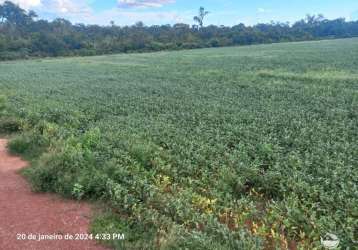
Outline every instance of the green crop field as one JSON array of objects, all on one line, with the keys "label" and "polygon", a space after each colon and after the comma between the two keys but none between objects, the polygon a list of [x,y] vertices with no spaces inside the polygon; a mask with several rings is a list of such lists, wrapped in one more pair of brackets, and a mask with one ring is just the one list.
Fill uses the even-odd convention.
[{"label": "green crop field", "polygon": [[103,212],[94,218],[91,229],[96,233],[125,233],[125,240],[106,242],[118,249],[268,249],[282,248],[321,249],[320,238],[329,233],[337,235],[342,249],[356,247],[358,237],[358,39],[337,40],[184,51],[74,58],[33,60],[0,63],[0,84],[1,106],[0,130],[4,135],[16,131],[9,148],[31,160],[32,166],[24,172],[36,191],[55,192],[67,197],[97,201],[104,207]]}]

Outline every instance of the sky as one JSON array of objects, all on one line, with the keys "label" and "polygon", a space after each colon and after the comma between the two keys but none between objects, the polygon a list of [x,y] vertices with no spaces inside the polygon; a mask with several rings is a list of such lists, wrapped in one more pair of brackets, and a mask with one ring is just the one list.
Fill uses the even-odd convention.
[{"label": "sky", "polygon": [[[138,21],[142,21],[147,25],[153,25],[181,23],[193,24],[193,18],[197,13],[198,8],[201,6],[205,7],[210,13],[206,19],[204,24],[225,25],[231,26],[241,23],[248,25],[253,25],[259,23],[266,23],[272,21],[288,22],[292,23],[302,18],[307,14],[323,14],[326,18],[331,19],[343,17],[349,20],[358,20],[358,0],[243,0],[10,0],[27,10],[31,9],[36,11],[40,18],[52,20],[59,17],[67,19],[74,23],[78,23],[107,25],[112,21],[121,26],[133,24]],[[0,0],[1,4],[5,0]]]}]

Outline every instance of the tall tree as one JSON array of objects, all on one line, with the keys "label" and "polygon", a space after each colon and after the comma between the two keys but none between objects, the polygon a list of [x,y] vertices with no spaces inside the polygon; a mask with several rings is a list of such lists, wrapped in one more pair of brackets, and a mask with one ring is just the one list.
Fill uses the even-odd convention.
[{"label": "tall tree", "polygon": [[209,13],[207,10],[206,12],[204,7],[200,7],[199,10],[198,16],[196,16],[194,17],[194,21],[198,23],[199,27],[201,28],[203,27],[204,19]]},{"label": "tall tree", "polygon": [[25,25],[27,22],[29,17],[27,16],[26,11],[22,9],[17,5],[9,1],[5,1],[0,10],[0,18],[2,21],[2,22],[6,21],[12,24],[17,25]]}]

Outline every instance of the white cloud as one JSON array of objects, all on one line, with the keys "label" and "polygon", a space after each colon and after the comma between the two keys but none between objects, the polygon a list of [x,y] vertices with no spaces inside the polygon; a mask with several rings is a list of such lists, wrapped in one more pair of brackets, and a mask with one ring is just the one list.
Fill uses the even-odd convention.
[{"label": "white cloud", "polygon": [[161,7],[166,4],[175,3],[175,0],[118,0],[118,7],[123,8],[127,8],[154,7]]},{"label": "white cloud", "polygon": [[[119,0],[118,3],[120,8],[114,7],[114,8],[97,12],[92,9],[89,4],[91,0],[11,0],[26,10],[31,9],[36,11],[41,18],[52,20],[59,17],[67,19],[74,23],[108,25],[112,20],[119,25],[130,25],[142,20],[146,25],[163,24],[172,24],[180,22],[191,22],[192,16],[183,12],[179,13],[175,11],[143,11],[129,10],[129,8],[158,7],[175,2],[174,0]],[[0,0],[0,3],[4,2],[6,0]]]},{"label": "white cloud", "polygon": [[71,0],[42,0],[41,2],[43,7],[38,10],[50,13],[55,13],[72,14],[76,14],[87,13],[91,12],[91,9],[85,0],[77,0],[75,1]]},{"label": "white cloud", "polygon": [[[27,10],[31,9],[34,10],[40,14],[43,13],[51,13],[55,14],[68,13],[87,13],[91,11],[91,9],[88,4],[86,0],[30,0],[9,0],[12,2],[19,5],[22,8]],[[7,0],[0,0],[1,4]]]},{"label": "white cloud", "polygon": [[[41,0],[14,0],[10,1],[12,2],[19,5],[20,7],[25,9],[27,10],[31,8],[36,7],[41,5]],[[4,3],[7,0],[0,0],[0,4]]]}]

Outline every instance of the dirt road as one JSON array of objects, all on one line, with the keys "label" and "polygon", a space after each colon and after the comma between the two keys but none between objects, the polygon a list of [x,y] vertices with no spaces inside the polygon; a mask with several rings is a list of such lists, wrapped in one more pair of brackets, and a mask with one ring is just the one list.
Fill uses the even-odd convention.
[{"label": "dirt road", "polygon": [[[65,238],[76,237],[76,234],[87,234],[89,226],[89,219],[91,215],[91,210],[88,204],[64,200],[54,195],[46,194],[38,194],[31,192],[30,186],[22,176],[17,172],[28,165],[18,157],[10,156],[6,149],[7,141],[0,139],[0,249],[9,250],[75,250],[90,249],[97,250],[106,249],[98,245],[94,241],[78,240],[65,240]],[[47,240],[38,241],[38,238],[47,238]]]}]

